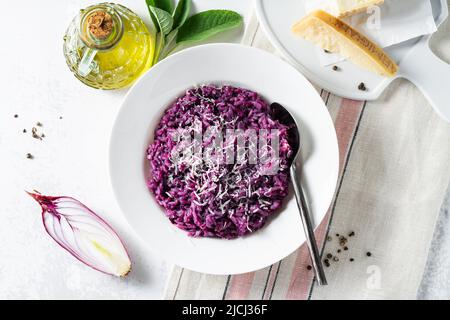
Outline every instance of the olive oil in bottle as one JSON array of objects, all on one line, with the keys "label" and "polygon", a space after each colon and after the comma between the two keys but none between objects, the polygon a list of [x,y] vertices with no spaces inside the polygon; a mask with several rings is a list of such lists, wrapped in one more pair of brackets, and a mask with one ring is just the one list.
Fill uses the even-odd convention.
[{"label": "olive oil in bottle", "polygon": [[117,89],[125,87],[131,84],[152,66],[154,51],[154,37],[141,19],[129,9],[121,5],[110,3],[103,3],[81,10],[78,16],[74,18],[67,31],[64,38],[64,54],[69,68],[79,80],[89,86],[100,89]]}]

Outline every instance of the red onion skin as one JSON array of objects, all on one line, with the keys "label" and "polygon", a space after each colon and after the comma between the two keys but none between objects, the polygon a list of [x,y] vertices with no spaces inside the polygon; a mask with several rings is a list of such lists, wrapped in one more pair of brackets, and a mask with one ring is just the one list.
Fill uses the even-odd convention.
[{"label": "red onion skin", "polygon": [[[54,201],[61,199],[68,199],[78,203],[82,207],[92,215],[98,220],[106,226],[116,235],[123,247],[126,253],[129,260],[131,261],[131,259],[127,249],[124,243],[114,230],[106,221],[85,205],[76,199],[72,197],[64,196],[47,196],[37,193],[33,193],[26,191],[26,193],[39,203],[42,209],[41,218],[46,232],[59,246],[68,252],[79,261],[84,264],[91,268],[104,274],[111,275],[115,275],[104,271],[83,260],[74,252],[69,248],[62,244],[59,239],[55,238],[48,230],[45,226],[45,215],[48,214],[52,215],[60,220],[62,215],[55,211],[56,207]],[[131,268],[126,274],[121,275],[121,277],[125,277],[131,272]]]}]

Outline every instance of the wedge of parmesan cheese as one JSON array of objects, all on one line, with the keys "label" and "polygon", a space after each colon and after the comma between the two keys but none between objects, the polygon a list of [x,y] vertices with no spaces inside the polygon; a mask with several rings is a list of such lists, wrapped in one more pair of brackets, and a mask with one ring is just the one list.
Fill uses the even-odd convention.
[{"label": "wedge of parmesan cheese", "polygon": [[324,49],[330,52],[337,53],[348,59],[357,65],[363,68],[381,75],[393,77],[399,69],[397,65],[383,49],[341,20],[322,10],[317,10],[306,16],[292,27],[293,32],[304,39],[312,42]]},{"label": "wedge of parmesan cheese", "polygon": [[384,3],[384,0],[310,0],[304,5],[308,8],[317,10],[318,9],[324,10],[334,16],[339,17],[343,17],[351,15],[365,10],[371,6],[380,5]]}]

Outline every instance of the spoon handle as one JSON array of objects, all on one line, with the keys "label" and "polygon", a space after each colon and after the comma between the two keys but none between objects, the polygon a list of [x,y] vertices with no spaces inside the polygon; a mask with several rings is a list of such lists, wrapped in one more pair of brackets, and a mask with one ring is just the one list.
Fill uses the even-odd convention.
[{"label": "spoon handle", "polygon": [[293,183],[295,195],[299,212],[301,217],[306,238],[306,241],[315,273],[316,280],[319,285],[327,285],[327,282],[322,263],[320,255],[315,238],[314,232],[314,228],[312,224],[311,218],[306,200],[303,189],[300,182],[300,179],[297,173],[297,165],[293,163],[290,169],[290,173],[291,179]]}]

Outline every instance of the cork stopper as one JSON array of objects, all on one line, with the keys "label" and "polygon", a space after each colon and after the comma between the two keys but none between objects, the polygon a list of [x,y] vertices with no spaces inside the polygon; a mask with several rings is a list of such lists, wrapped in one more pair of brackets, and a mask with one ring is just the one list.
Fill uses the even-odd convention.
[{"label": "cork stopper", "polygon": [[94,38],[100,39],[104,39],[111,35],[113,30],[114,22],[112,16],[104,10],[100,10],[92,13],[87,19],[87,26],[90,33]]}]

